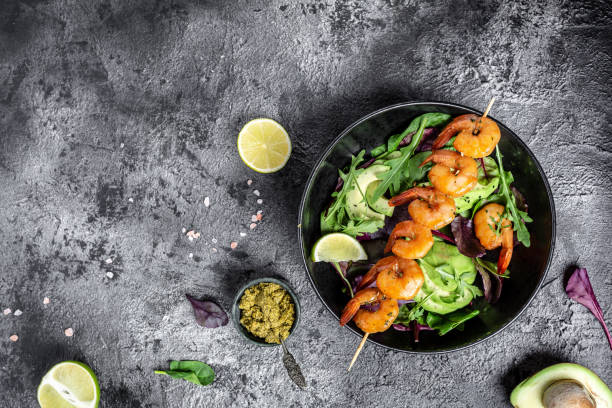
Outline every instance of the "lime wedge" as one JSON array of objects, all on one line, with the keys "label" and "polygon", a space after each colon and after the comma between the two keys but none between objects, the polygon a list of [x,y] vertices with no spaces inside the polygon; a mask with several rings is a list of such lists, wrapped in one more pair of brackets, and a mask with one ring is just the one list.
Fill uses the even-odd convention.
[{"label": "lime wedge", "polygon": [[38,388],[37,397],[41,408],[94,408],[98,407],[100,392],[98,381],[93,371],[86,365],[82,363],[74,361],[67,361],[56,364],[48,371],[43,378]]},{"label": "lime wedge", "polygon": [[320,238],[313,247],[311,257],[314,262],[335,262],[350,261],[367,260],[368,256],[361,244],[355,238],[343,233],[330,233]]},{"label": "lime wedge", "polygon": [[245,125],[239,133],[237,142],[239,155],[244,163],[253,170],[262,173],[273,173],[283,168],[289,159],[291,152],[291,142],[288,134],[284,128],[278,123],[272,119],[260,118],[252,120]]}]

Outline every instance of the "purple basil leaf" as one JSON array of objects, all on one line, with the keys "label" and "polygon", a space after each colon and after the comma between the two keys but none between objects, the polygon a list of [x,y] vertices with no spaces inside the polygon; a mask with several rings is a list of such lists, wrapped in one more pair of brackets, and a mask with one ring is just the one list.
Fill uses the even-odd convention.
[{"label": "purple basil leaf", "polygon": [[437,230],[431,230],[432,234],[433,235],[448,241],[452,243],[453,244],[455,244],[455,240],[452,238],[441,232]]},{"label": "purple basil leaf", "polygon": [[483,290],[485,299],[488,303],[492,303],[492,298],[493,300],[491,289],[491,280],[489,272],[482,268],[477,262],[473,262],[482,279],[483,285]]},{"label": "purple basil leaf", "polygon": [[[398,148],[407,146],[408,145],[409,145],[412,140],[413,135],[417,132],[410,132],[412,133],[408,133],[400,142]],[[425,135],[425,133],[427,129],[425,129],[424,131],[423,138]]]},{"label": "purple basil leaf", "polygon": [[516,205],[519,210],[524,212],[528,212],[528,205],[526,199],[522,193],[515,187],[511,184],[510,189],[514,196],[516,201]]},{"label": "purple basil leaf", "polygon": [[358,166],[357,169],[364,169],[369,167],[377,160],[376,157],[373,157],[364,163]]},{"label": "purple basil leaf", "polygon": [[431,151],[433,146],[433,144],[439,133],[439,130],[436,128],[426,128],[424,131],[423,137],[419,145],[416,150],[416,152]]},{"label": "purple basil leaf", "polygon": [[208,328],[217,328],[226,325],[229,320],[228,316],[222,308],[214,302],[209,300],[197,300],[189,295],[185,295],[192,305],[196,321],[202,326]]},{"label": "purple basil leaf", "polygon": [[602,310],[596,298],[586,270],[585,268],[577,268],[570,277],[567,283],[565,290],[569,297],[586,307],[597,319],[603,328],[611,348],[612,350],[612,338],[604,320]]},{"label": "purple basil leaf", "polygon": [[460,253],[471,258],[480,257],[484,256],[486,252],[484,247],[480,243],[474,232],[474,226],[472,220],[458,215],[451,223],[451,229],[456,242],[457,247]]},{"label": "purple basil leaf", "polygon": [[385,217],[385,225],[383,229],[386,236],[390,235],[394,227],[400,222],[408,220],[412,220],[408,212],[408,204],[396,206],[393,213],[393,217]]}]

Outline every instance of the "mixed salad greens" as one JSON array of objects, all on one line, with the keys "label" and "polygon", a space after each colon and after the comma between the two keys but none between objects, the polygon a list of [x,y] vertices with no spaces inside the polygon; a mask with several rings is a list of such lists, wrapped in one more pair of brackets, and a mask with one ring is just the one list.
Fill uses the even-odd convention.
[{"label": "mixed salad greens", "polygon": [[[482,258],[487,252],[475,235],[473,218],[480,208],[490,203],[499,203],[505,208],[502,217],[512,222],[516,242],[530,247],[530,235],[526,225],[533,221],[528,215],[525,199],[512,184],[514,180],[512,173],[504,169],[501,153],[496,145],[494,155],[478,159],[478,183],[465,195],[455,198],[456,216],[451,225],[432,232],[435,241],[427,255],[417,261],[424,275],[424,283],[412,301],[402,302],[392,328],[402,331],[412,331],[417,342],[419,330],[434,330],[443,335],[456,328],[461,330],[465,322],[479,314],[479,310],[471,306],[475,297],[483,297],[492,304],[500,298],[503,279],[509,278],[510,271],[499,274],[494,263]],[[374,148],[366,161],[366,151],[362,150],[353,157],[348,168],[339,171],[339,178],[330,206],[321,213],[320,224],[322,233],[342,232],[362,241],[381,239],[386,240],[396,224],[410,218],[405,205],[397,207],[389,206],[387,197],[417,186],[431,186],[427,175],[433,163],[422,164],[432,153],[432,145],[441,128],[451,120],[451,116],[444,113],[425,113],[413,119],[404,131],[388,138],[387,143]],[[347,267],[335,268],[347,284],[352,270],[350,263]],[[455,151],[452,138],[441,149]],[[477,275],[481,276],[481,286],[475,284]],[[497,234],[504,227],[497,225]],[[353,290],[346,291],[353,296]]]}]

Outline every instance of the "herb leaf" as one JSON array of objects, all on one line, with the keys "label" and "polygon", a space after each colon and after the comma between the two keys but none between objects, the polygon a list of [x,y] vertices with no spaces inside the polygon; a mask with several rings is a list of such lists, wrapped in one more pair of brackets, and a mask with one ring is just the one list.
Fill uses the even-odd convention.
[{"label": "herb leaf", "polygon": [[428,326],[438,331],[438,335],[442,336],[455,328],[462,330],[464,322],[478,315],[481,311],[477,310],[473,310],[464,309],[445,315],[440,315],[432,312],[428,313],[426,321]]},{"label": "herb leaf", "polygon": [[187,360],[182,361],[170,361],[170,370],[156,370],[154,374],[163,374],[178,379],[182,379],[193,383],[197,385],[205,386],[211,384],[215,378],[214,370],[207,364],[199,361]]},{"label": "herb leaf", "polygon": [[189,295],[185,295],[191,304],[193,309],[194,315],[198,324],[207,328],[217,328],[228,324],[229,318],[225,311],[218,305],[214,302],[209,300],[203,300],[201,301],[194,298]]},{"label": "herb leaf", "polygon": [[[533,220],[525,213],[518,210],[514,197],[510,190],[509,186],[512,180],[509,181],[508,174],[504,171],[502,161],[502,156],[498,146],[496,146],[496,157],[498,162],[500,181],[500,192],[503,196],[506,202],[506,211],[510,216],[514,229],[516,232],[518,241],[522,243],[526,247],[530,247],[530,234],[525,224]],[[524,217],[519,213],[523,213]]]},{"label": "herb leaf", "polygon": [[412,133],[416,133],[421,128],[438,126],[445,123],[450,119],[450,115],[443,113],[434,112],[430,113],[426,113],[416,117],[402,133],[391,136],[387,143],[387,153],[397,150],[402,140]]}]

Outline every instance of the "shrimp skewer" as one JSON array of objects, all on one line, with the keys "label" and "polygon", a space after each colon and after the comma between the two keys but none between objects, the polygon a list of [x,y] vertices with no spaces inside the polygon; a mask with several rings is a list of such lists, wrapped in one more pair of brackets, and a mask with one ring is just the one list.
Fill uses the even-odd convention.
[{"label": "shrimp skewer", "polygon": [[410,202],[407,210],[414,221],[430,229],[437,230],[451,223],[455,216],[456,209],[454,200],[446,195],[437,191],[431,187],[415,187],[398,194],[389,200],[389,206],[397,206]]},{"label": "shrimp skewer", "polygon": [[437,137],[433,144],[433,149],[440,149],[450,140],[452,136],[457,135],[453,144],[456,150],[467,156],[474,158],[482,158],[491,154],[499,141],[501,136],[499,128],[495,121],[484,116],[481,117],[474,114],[465,114],[457,117],[448,124]]},{"label": "shrimp skewer", "polygon": [[471,190],[477,184],[478,178],[478,165],[475,160],[470,157],[464,156],[457,152],[446,150],[435,150],[429,157],[422,162],[421,166],[429,162],[436,163],[428,173],[428,177],[434,188],[452,197],[458,197],[462,196]]},{"label": "shrimp skewer", "polygon": [[[409,220],[401,222],[396,225],[391,233],[385,249],[385,253],[390,252],[401,258],[412,259],[419,259],[425,256],[429,251],[433,245],[433,237],[430,229],[413,221]],[[409,240],[403,239],[404,238],[409,238]]]},{"label": "shrimp skewer", "polygon": [[514,241],[512,223],[508,218],[504,217],[505,207],[499,204],[491,203],[479,210],[474,217],[474,231],[477,238],[485,249],[490,250],[497,248],[501,246],[501,251],[498,259],[497,270],[498,274],[504,274],[512,258]]},{"label": "shrimp skewer", "polygon": [[[350,371],[364,345],[367,338],[371,333],[383,332],[389,328],[399,313],[399,307],[397,301],[393,299],[386,298],[382,292],[376,288],[367,288],[356,293],[355,297],[350,300],[345,307],[341,315],[340,324],[344,325],[353,318],[356,325],[365,333],[356,352],[353,357],[348,369]],[[373,305],[378,304],[378,310],[359,309],[363,305]]]}]

